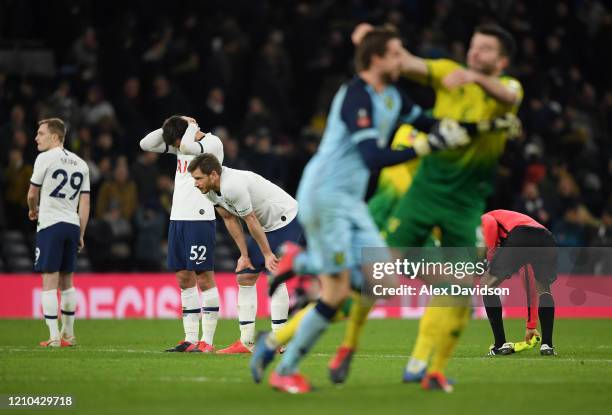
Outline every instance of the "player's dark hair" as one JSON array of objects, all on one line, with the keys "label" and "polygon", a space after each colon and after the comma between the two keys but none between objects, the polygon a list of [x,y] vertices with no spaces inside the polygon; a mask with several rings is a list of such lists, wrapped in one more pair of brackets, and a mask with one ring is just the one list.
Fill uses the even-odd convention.
[{"label": "player's dark hair", "polygon": [[202,173],[206,175],[210,175],[214,171],[220,175],[222,170],[221,165],[218,159],[212,154],[208,153],[204,153],[197,156],[190,162],[187,169],[189,173],[193,173],[198,168]]},{"label": "player's dark hair", "polygon": [[390,27],[377,27],[365,35],[355,51],[355,67],[357,72],[369,69],[371,62],[373,56],[383,57],[387,50],[387,45],[390,39],[399,39],[399,35],[397,31]]},{"label": "player's dark hair", "polygon": [[175,145],[176,141],[182,137],[188,127],[188,122],[179,115],[173,115],[165,120],[162,126],[162,136],[163,140],[167,145],[171,146]]},{"label": "player's dark hair", "polygon": [[501,48],[500,53],[508,58],[512,60],[516,52],[516,43],[514,37],[506,30],[500,26],[496,24],[489,23],[477,26],[474,33],[479,33],[495,37],[499,41]]},{"label": "player's dark hair", "polygon": [[59,118],[49,118],[38,121],[38,126],[46,124],[48,129],[51,134],[57,134],[61,143],[63,143],[65,138],[66,130],[64,122]]}]

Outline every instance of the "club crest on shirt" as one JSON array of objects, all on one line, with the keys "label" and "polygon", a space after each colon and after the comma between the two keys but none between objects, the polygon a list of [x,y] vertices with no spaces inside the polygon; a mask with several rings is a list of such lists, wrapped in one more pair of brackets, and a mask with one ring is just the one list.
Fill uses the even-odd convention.
[{"label": "club crest on shirt", "polygon": [[394,105],[394,101],[392,97],[391,96],[387,96],[385,99],[385,104],[388,110],[389,110],[393,109]]},{"label": "club crest on shirt", "polygon": [[345,260],[345,256],[344,252],[336,252],[334,255],[334,263],[337,265],[344,265]]},{"label": "club crest on shirt", "polygon": [[364,108],[362,108],[358,110],[357,115],[357,119],[356,123],[358,127],[362,128],[366,128],[370,126],[371,124],[371,120],[369,116],[368,111]]}]

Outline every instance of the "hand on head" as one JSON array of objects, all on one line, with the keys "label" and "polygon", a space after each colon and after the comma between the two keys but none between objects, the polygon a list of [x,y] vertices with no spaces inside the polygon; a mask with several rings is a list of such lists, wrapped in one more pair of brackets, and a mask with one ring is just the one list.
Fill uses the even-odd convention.
[{"label": "hand on head", "polygon": [[351,39],[354,45],[358,45],[362,40],[365,35],[371,31],[374,30],[374,26],[368,23],[359,23],[352,32]]}]

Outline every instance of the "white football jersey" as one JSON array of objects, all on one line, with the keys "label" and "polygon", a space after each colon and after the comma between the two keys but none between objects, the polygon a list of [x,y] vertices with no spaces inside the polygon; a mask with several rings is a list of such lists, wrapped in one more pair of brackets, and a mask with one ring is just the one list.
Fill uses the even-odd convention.
[{"label": "white football jersey", "polygon": [[199,141],[195,141],[195,136],[199,129],[198,125],[190,123],[181,140],[180,148],[166,145],[163,140],[163,132],[161,128],[151,132],[140,141],[140,146],[143,150],[161,153],[169,153],[176,154],[177,158],[172,206],[170,220],[177,220],[197,221],[204,220],[215,220],[214,208],[210,201],[195,187],[195,183],[187,168],[190,162],[197,154],[208,153],[215,155],[221,164],[224,158],[222,141],[214,134],[207,134]]},{"label": "white football jersey", "polygon": [[243,217],[253,212],[266,232],[274,231],[287,225],[297,216],[298,204],[296,200],[278,186],[259,175],[253,172],[222,167],[222,171],[220,179],[220,192],[218,193],[213,190],[205,194],[212,203],[222,207],[235,216]]},{"label": "white football jersey", "polygon": [[[189,164],[196,156],[183,153],[180,149],[176,149],[177,161],[177,166],[175,177],[172,207],[170,220],[215,220],[215,214],[213,205],[195,186],[195,182],[187,168]],[[207,134],[199,143],[203,153],[212,153],[222,164],[224,155],[222,145],[219,138],[211,134]]]},{"label": "white football jersey", "polygon": [[60,222],[70,223],[79,226],[80,224],[77,211],[80,193],[90,192],[89,169],[85,161],[73,153],[61,147],[55,147],[38,155],[35,162],[31,179],[31,184],[40,187],[40,200],[38,226],[38,231]]}]

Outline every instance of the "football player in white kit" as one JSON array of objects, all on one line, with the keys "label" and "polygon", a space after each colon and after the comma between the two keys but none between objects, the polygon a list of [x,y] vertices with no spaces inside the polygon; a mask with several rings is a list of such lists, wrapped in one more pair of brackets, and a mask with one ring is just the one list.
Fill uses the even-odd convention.
[{"label": "football player in white kit", "polygon": [[[278,186],[253,172],[222,167],[220,161],[212,154],[201,154],[191,161],[188,168],[195,181],[195,186],[213,203],[240,251],[236,269],[239,288],[238,299],[239,325],[241,334],[240,339],[228,347],[217,352],[223,354],[251,353],[255,339],[255,322],[257,311],[257,299],[256,282],[259,275],[263,270],[274,271],[278,261],[274,253],[283,243],[289,241],[298,243],[302,235],[302,230],[297,220],[298,202]],[[270,308],[273,331],[277,331],[286,324],[289,305],[289,298],[286,285],[282,283],[271,298]],[[245,222],[251,237],[245,238],[239,217]]]},{"label": "football player in white kit", "polygon": [[[65,126],[63,121],[58,118],[40,120],[36,138],[37,148],[41,152],[36,159],[27,198],[29,220],[37,220],[37,229],[35,259],[35,270],[42,273],[42,305],[44,317],[49,330],[49,339],[39,344],[44,347],[68,347],[76,344],[74,333],[74,323],[77,299],[73,278],[77,252],[84,247],[83,239],[88,220],[90,208],[90,193],[89,170],[86,162],[75,154],[64,149]],[[58,305],[61,305],[62,327],[60,332],[58,325]],[[61,291],[61,303],[58,303],[58,287]]]},{"label": "football player in white kit", "polygon": [[[193,118],[175,115],[165,120],[162,127],[150,133],[140,141],[140,147],[146,151],[175,154],[177,158],[173,197],[168,236],[168,268],[175,272],[181,292],[181,298],[185,339],[166,352],[214,352],[213,340],[219,313],[219,296],[214,278],[215,214],[212,203],[195,188],[193,179],[187,170],[188,163],[195,157],[191,154],[211,153],[223,161],[223,145],[217,136],[202,133]],[[201,314],[202,328],[202,338],[198,341],[200,319]],[[201,304],[196,282],[202,293]]]}]

